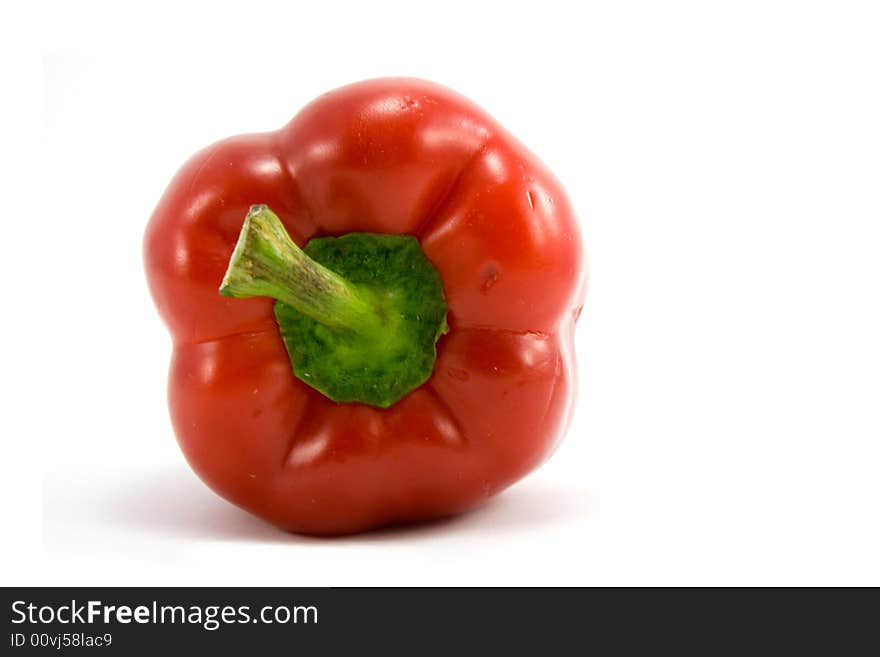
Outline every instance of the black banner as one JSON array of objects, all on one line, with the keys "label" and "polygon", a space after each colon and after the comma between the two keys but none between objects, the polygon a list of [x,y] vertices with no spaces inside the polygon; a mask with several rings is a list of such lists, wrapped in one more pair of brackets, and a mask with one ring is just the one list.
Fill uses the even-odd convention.
[{"label": "black banner", "polygon": [[503,649],[551,654],[602,647],[624,652],[653,648],[697,649],[709,654],[724,649],[789,652],[797,644],[838,654],[879,646],[875,625],[879,602],[875,591],[814,590],[510,589],[437,589],[179,588],[3,588],[6,625],[3,654],[22,654],[38,652],[141,655],[188,650],[252,653],[265,648],[295,652],[314,650],[323,655],[356,649],[397,654],[448,651],[468,655],[477,644],[493,648],[492,655]]}]

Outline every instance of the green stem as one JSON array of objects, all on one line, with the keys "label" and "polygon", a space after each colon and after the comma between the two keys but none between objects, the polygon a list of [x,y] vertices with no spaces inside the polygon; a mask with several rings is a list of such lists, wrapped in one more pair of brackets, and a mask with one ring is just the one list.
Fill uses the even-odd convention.
[{"label": "green stem", "polygon": [[367,300],[365,292],[337,274],[311,259],[292,241],[277,215],[265,205],[253,205],[248,213],[220,288],[220,294],[234,298],[272,297],[294,308],[319,323],[336,328],[346,328],[359,333],[375,331],[380,321],[375,307]]}]

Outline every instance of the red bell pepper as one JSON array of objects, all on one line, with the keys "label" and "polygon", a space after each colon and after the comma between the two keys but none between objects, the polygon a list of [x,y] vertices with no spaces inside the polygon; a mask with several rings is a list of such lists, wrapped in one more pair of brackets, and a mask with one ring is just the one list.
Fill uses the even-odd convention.
[{"label": "red bell pepper", "polygon": [[319,534],[349,533],[397,522],[450,515],[472,507],[524,476],[547,457],[563,433],[572,411],[575,372],[572,334],[583,301],[585,270],[577,223],[563,188],[536,158],[478,107],[442,86],[411,79],[379,79],[347,86],[317,98],[278,132],[228,138],[195,155],[174,177],[150,220],[145,239],[145,265],[154,300],[174,339],[168,398],[174,427],[184,454],[197,474],[224,498],[290,531]]}]

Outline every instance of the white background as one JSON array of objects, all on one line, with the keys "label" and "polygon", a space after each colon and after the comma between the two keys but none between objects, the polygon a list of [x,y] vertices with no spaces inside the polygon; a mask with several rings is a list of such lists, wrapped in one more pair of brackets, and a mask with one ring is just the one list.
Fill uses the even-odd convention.
[{"label": "white background", "polygon": [[[297,585],[560,584],[880,584],[880,121],[880,16],[875,2],[547,2],[536,3],[418,2],[321,3],[181,3],[30,5],[3,4],[4,79],[14,85],[2,108],[3,305],[2,334],[3,584]],[[315,95],[360,78],[402,74],[437,80],[475,99],[541,156],[565,184],[578,211],[591,261],[591,287],[576,339],[582,383],[576,417],[565,443],[544,467],[479,511],[450,521],[335,540],[304,538],[280,532],[215,497],[189,472],[176,445],[167,414],[165,382],[171,344],[148,295],[141,262],[141,237],[151,210],[176,169],[194,151],[226,135],[278,128]]]}]

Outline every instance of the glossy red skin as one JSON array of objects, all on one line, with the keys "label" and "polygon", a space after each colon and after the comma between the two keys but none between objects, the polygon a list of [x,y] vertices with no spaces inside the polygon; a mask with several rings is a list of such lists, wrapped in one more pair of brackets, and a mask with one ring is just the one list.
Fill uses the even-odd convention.
[{"label": "glossy red skin", "polygon": [[[403,521],[450,515],[475,506],[528,473],[550,454],[567,425],[574,395],[573,329],[584,294],[584,259],[576,221],[563,188],[537,159],[477,106],[444,87],[413,79],[378,79],[347,86],[317,98],[278,132],[230,138],[197,153],[175,176],[153,214],[145,238],[146,269],[153,297],[175,340],[169,387],[170,411],[178,440],[191,466],[212,489],[235,504],[288,530],[314,534],[345,534]],[[437,362],[430,380],[385,411],[360,404],[335,404],[294,377],[268,299],[229,299],[217,292],[249,205],[265,202],[281,217],[292,237],[301,245],[313,237],[359,231],[416,235],[441,276],[448,304],[450,332],[439,340]]]}]

